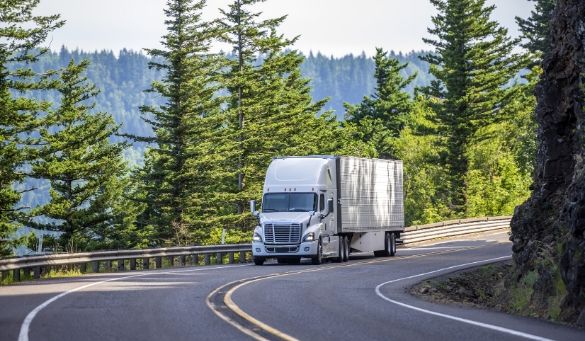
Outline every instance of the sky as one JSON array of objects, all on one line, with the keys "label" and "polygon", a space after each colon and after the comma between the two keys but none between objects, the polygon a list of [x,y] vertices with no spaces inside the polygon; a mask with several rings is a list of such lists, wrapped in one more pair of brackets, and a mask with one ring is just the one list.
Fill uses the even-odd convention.
[{"label": "sky", "polygon": [[[294,47],[305,53],[311,51],[339,57],[350,53],[357,54],[364,52],[368,55],[375,53],[375,47],[404,52],[430,49],[422,42],[422,37],[429,37],[427,29],[431,24],[431,17],[436,12],[428,0],[269,0],[256,6],[266,18],[289,15],[281,27],[281,33],[288,37],[301,36]],[[64,46],[73,49],[79,48],[86,51],[109,50],[116,52],[124,48],[136,51],[160,46],[160,38],[165,32],[163,9],[167,0],[42,0],[35,14],[61,14],[67,25],[49,35],[50,48],[57,50]],[[495,4],[494,18],[509,30],[511,36],[518,36],[518,31],[514,20],[515,16],[528,17],[534,5],[526,0],[486,0],[490,4]],[[234,0],[208,0],[204,17],[209,19],[219,16],[218,8],[224,8]],[[217,45],[216,49],[227,48]]]}]

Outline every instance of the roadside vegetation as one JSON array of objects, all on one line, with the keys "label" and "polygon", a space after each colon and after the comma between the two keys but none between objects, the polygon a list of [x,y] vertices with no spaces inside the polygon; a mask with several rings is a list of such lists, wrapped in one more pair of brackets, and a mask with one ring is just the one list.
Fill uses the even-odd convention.
[{"label": "roadside vegetation", "polygon": [[[484,0],[429,0],[437,10],[424,40],[432,50],[420,59],[430,67],[423,86],[412,73],[413,65],[396,60],[394,53],[372,46],[375,85],[371,95],[344,104],[344,115],[326,110],[329,99],[316,96],[301,69],[305,57],[293,48],[297,37],[284,37],[279,30],[286,17],[267,18],[258,11],[259,0],[233,0],[216,20],[206,21],[202,16],[207,0],[167,0],[165,30],[161,48],[148,50],[151,80],[147,93],[158,99],[142,97],[129,105],[140,109],[146,128],[139,133],[114,122],[111,112],[96,109],[97,101],[116,101],[98,96],[100,89],[86,78],[91,62],[79,59],[80,53],[60,53],[70,59],[52,69],[41,61],[48,54],[47,37],[66,23],[58,15],[40,16],[33,14],[40,0],[0,0],[0,257],[12,255],[19,244],[35,249],[41,244],[54,252],[248,242],[255,222],[246,211],[247,200],[260,200],[262,177],[272,157],[284,155],[330,154],[401,159],[404,163],[406,224],[423,224],[452,218],[516,214],[512,222],[513,264],[510,271],[480,270],[477,274],[493,278],[494,288],[476,292],[470,280],[461,284],[483,303],[496,306],[504,297],[506,310],[585,324],[585,176],[583,76],[585,72],[584,24],[585,4],[578,0],[530,0],[536,5],[529,18],[516,18],[522,36],[515,40],[493,17],[495,7]],[[42,242],[29,235],[18,238],[15,232],[24,227],[61,233]],[[139,143],[143,146],[142,162],[136,163],[127,146]],[[32,192],[43,194],[47,202],[26,202],[23,197]],[[226,53],[214,53],[209,47],[216,41],[231,47]],[[130,125],[139,118],[127,118]]]},{"label": "roadside vegetation", "polygon": [[489,309],[522,316],[537,318],[559,323],[567,323],[575,325],[575,321],[567,321],[562,318],[561,311],[561,300],[567,294],[559,271],[554,271],[553,282],[555,283],[554,290],[546,299],[548,301],[546,305],[535,305],[532,298],[535,294],[534,287],[538,274],[533,272],[524,277],[519,283],[511,283],[509,274],[514,270],[512,261],[506,261],[446,275],[424,281],[410,288],[410,293],[423,299],[438,303],[470,306],[476,308]]},{"label": "roadside vegetation", "polygon": [[[535,149],[534,98],[532,94],[539,69],[535,67],[523,80],[520,76],[535,60],[531,53],[517,54],[511,49],[520,42],[509,37],[507,30],[491,19],[494,8],[481,0],[432,1],[442,15],[435,17],[427,41],[436,50],[420,60],[429,63],[434,82],[411,91],[417,75],[407,73],[408,64],[399,62],[392,53],[377,48],[374,60],[375,89],[359,103],[345,103],[345,119],[339,121],[334,113],[324,110],[329,98],[312,98],[311,80],[300,74],[304,56],[294,49],[295,38],[282,37],[278,28],[286,18],[265,18],[256,9],[257,0],[234,0],[215,21],[205,21],[201,15],[207,3],[202,0],[169,0],[165,9],[167,32],[162,38],[163,48],[148,50],[153,78],[149,92],[161,100],[135,103],[151,131],[127,134],[123,126],[114,125],[111,113],[95,111],[99,89],[86,78],[89,62],[71,57],[66,68],[39,71],[38,59],[47,53],[45,37],[65,23],[58,16],[42,17],[32,15],[39,0],[2,0],[0,9],[3,21],[15,28],[1,31],[0,60],[3,81],[0,164],[2,168],[0,199],[0,235],[3,255],[9,255],[14,245],[24,242],[10,237],[19,226],[64,232],[55,242],[45,241],[55,251],[75,251],[219,243],[222,239],[229,243],[248,241],[254,222],[246,211],[247,200],[260,198],[262,177],[271,157],[282,155],[331,154],[403,159],[406,178],[406,223],[422,224],[451,218],[508,214],[529,196]],[[125,151],[130,143],[145,145],[144,162],[138,165],[125,162]],[[29,206],[19,204],[19,199],[29,191],[47,191],[50,201]],[[232,47],[227,53],[213,53],[209,46],[218,40]],[[35,249],[34,237],[25,241]]]},{"label": "roadside vegetation", "polygon": [[[529,81],[525,87],[536,89],[536,107],[534,116],[538,125],[538,152],[535,158],[518,155],[534,164],[534,176],[530,198],[516,209],[512,222],[510,239],[513,243],[513,262],[487,266],[453,276],[425,281],[411,291],[439,301],[455,302],[493,308],[511,313],[542,318],[585,327],[585,257],[583,252],[585,243],[585,158],[584,138],[585,104],[584,96],[585,56],[584,32],[582,28],[585,24],[585,2],[577,0],[536,0],[535,10],[529,18],[517,20],[524,35],[526,47],[533,65],[541,65],[541,76],[536,79],[537,68],[526,77]],[[533,97],[525,93],[523,101],[517,103],[513,112],[517,118],[527,123],[520,114],[522,104],[534,102]],[[484,188],[486,198],[497,192],[497,188]],[[510,172],[502,181],[506,182],[516,177]],[[506,158],[498,158],[500,168],[507,163]],[[468,183],[469,188],[477,183]],[[517,145],[510,145],[513,151]]]}]

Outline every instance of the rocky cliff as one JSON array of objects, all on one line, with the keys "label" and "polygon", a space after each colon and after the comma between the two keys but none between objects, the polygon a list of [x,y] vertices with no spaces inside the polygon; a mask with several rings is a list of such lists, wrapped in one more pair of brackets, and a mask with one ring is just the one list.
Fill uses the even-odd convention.
[{"label": "rocky cliff", "polygon": [[530,199],[516,210],[512,223],[512,235],[515,269],[513,277],[509,279],[511,293],[522,289],[530,294],[526,301],[519,300],[522,309],[537,309],[549,311],[553,317],[585,326],[585,106],[584,96],[585,62],[585,0],[560,0],[551,20],[551,49],[545,56],[543,63],[543,75],[536,91],[538,102],[536,117],[539,127],[538,133],[539,143],[533,193]]}]

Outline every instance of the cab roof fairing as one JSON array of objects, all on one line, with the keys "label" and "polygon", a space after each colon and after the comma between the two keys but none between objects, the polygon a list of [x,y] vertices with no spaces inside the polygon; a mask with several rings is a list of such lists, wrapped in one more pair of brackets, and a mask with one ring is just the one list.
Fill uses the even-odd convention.
[{"label": "cab roof fairing", "polygon": [[305,158],[297,157],[291,158],[274,158],[267,170],[263,191],[264,193],[277,192],[316,192],[322,190],[326,190],[332,187],[334,183],[334,159],[330,159],[309,157]]}]

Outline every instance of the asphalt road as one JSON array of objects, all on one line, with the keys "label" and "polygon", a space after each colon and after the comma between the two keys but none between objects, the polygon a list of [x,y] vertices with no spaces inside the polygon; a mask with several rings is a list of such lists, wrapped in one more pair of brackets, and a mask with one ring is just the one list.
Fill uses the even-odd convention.
[{"label": "asphalt road", "polygon": [[214,266],[90,276],[79,278],[34,282],[0,288],[0,340],[201,340],[292,339],[309,340],[515,340],[526,339],[585,340],[585,331],[556,325],[541,321],[477,309],[440,305],[422,301],[407,294],[404,289],[426,278],[509,257],[511,246],[504,232],[493,232],[468,239],[399,250],[396,257],[376,258],[366,255],[354,255],[349,263],[327,263],[321,266],[268,264],[264,266],[242,265]]}]

